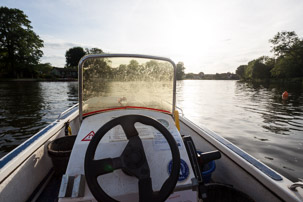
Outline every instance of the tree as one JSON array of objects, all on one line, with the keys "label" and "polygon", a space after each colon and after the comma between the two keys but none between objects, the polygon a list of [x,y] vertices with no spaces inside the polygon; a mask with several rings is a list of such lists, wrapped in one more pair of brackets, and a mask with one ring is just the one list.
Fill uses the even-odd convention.
[{"label": "tree", "polygon": [[21,10],[17,9],[12,9],[5,7],[0,7],[0,73],[5,76],[17,78],[27,76],[31,76],[35,73],[34,68],[38,63],[40,58],[42,57],[43,53],[40,49],[43,47],[43,41],[39,37],[32,29],[31,23],[27,16]]},{"label": "tree", "polygon": [[299,56],[301,54],[297,54],[303,50],[301,45],[302,45],[301,41],[297,35],[294,31],[290,32],[278,32],[273,38],[268,41],[273,44],[271,52],[272,51],[278,57],[282,57],[288,55],[295,57]]},{"label": "tree", "polygon": [[183,79],[185,75],[184,70],[185,70],[184,63],[182,62],[178,62],[178,64],[176,66],[176,78],[177,80],[181,80]]},{"label": "tree", "polygon": [[245,70],[247,67],[247,65],[241,65],[237,68],[236,73],[241,79],[245,79]]},{"label": "tree", "polygon": [[286,57],[282,57],[278,58],[276,63],[274,67],[271,71],[271,73],[272,77],[281,78],[289,78],[298,77],[303,75],[301,71],[302,69],[302,67],[297,63],[295,63],[295,60],[291,57],[293,56],[284,56]]},{"label": "tree", "polygon": [[272,45],[272,51],[276,57],[272,58],[265,56],[259,58],[251,61],[246,66],[242,65],[237,68],[236,72],[242,79],[246,80],[261,79],[273,77],[280,78],[286,78],[299,77],[303,76],[303,40],[298,37],[296,33],[294,31],[290,32],[279,32],[271,39],[269,41]]},{"label": "tree", "polygon": [[86,53],[82,47],[73,47],[66,51],[65,58],[66,56],[66,67],[69,68],[77,68],[77,66],[80,60]]},{"label": "tree", "polygon": [[238,67],[237,71],[236,71],[239,76],[241,75],[242,68],[244,68],[244,76],[241,77],[245,79],[246,80],[265,79],[269,79],[271,75],[270,72],[272,68],[271,64],[272,60],[272,59],[266,56],[262,56],[257,59],[250,61],[246,67]]},{"label": "tree", "polygon": [[35,71],[37,72],[37,76],[40,78],[50,78],[51,76],[51,71],[53,68],[50,63],[42,63],[41,65],[41,63],[35,66]]},{"label": "tree", "polygon": [[85,50],[87,54],[100,54],[104,53],[101,49],[97,48],[92,48],[90,49],[86,48]]},{"label": "tree", "polygon": [[271,72],[274,77],[282,78],[286,77],[286,78],[290,77],[303,76],[303,40],[298,37],[296,33],[293,31],[291,32],[278,32],[273,38],[273,39],[268,40],[273,44],[271,52],[274,52],[275,56],[277,56],[277,62]]},{"label": "tree", "polygon": [[195,74],[193,73],[188,73],[185,75],[185,79],[194,79],[195,78]]}]

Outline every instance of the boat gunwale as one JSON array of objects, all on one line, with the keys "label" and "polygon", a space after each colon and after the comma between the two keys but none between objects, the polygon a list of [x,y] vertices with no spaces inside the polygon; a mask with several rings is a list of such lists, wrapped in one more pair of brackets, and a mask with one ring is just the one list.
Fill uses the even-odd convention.
[{"label": "boat gunwale", "polygon": [[17,168],[28,158],[39,148],[46,142],[44,140],[42,144],[37,145],[30,154],[20,157],[22,159],[16,163],[16,161],[15,161],[13,166],[6,167],[8,165],[24,152],[26,152],[32,146],[49,132],[57,127],[59,127],[59,129],[54,132],[52,132],[52,136],[48,137],[46,141],[55,135],[59,131],[64,127],[64,124],[69,117],[78,112],[77,104],[65,111],[65,114],[62,113],[60,117],[42,129],[24,142],[8,153],[0,159],[0,169],[1,173],[0,178],[0,183],[1,183]]},{"label": "boat gunwale", "polygon": [[[180,117],[180,121],[185,125],[210,144],[217,148],[232,161],[265,187],[272,193],[277,197],[284,201],[288,201],[292,199],[291,201],[302,201],[303,197],[303,190],[292,191],[288,187],[292,182],[292,181],[272,169],[246,152],[227,140],[218,134],[204,127],[199,126],[194,123],[185,117]],[[236,148],[243,154],[252,158],[256,161],[263,165],[266,169],[270,170],[280,176],[283,180],[275,180],[269,176],[264,172],[250,162],[245,159],[242,155],[237,153],[233,150],[229,148],[232,147]],[[220,139],[225,141],[222,142],[221,143]],[[204,135],[200,134],[203,133]]]}]

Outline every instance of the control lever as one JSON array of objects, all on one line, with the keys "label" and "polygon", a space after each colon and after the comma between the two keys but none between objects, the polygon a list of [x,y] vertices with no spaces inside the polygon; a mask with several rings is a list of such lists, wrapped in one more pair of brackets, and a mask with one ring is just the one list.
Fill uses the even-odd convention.
[{"label": "control lever", "polygon": [[207,192],[204,181],[203,182],[201,171],[204,165],[213,160],[221,159],[221,155],[219,151],[214,151],[198,154],[193,141],[191,137],[189,136],[183,136],[183,141],[187,151],[192,167],[193,170],[198,183],[198,192],[199,198],[203,200],[204,201],[208,201],[207,196]]},{"label": "control lever", "polygon": [[199,154],[198,155],[198,161],[200,168],[204,168],[202,167],[211,161],[216,160],[221,158],[221,154],[217,149],[216,151],[212,151]]}]

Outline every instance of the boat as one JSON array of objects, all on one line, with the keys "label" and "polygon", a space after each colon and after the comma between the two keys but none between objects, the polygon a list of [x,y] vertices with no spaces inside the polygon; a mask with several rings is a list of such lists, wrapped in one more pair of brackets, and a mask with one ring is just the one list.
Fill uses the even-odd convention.
[{"label": "boat", "polygon": [[79,103],[60,114],[58,118],[5,156],[0,161],[0,201],[58,201],[62,202],[79,201],[138,201],[142,202],[157,201],[284,201],[303,201],[303,182],[293,182],[270,168],[224,138],[205,127],[200,127],[188,120],[176,104],[176,65],[172,60],[161,57],[132,54],[102,54],[100,55],[86,55],[79,62]]}]

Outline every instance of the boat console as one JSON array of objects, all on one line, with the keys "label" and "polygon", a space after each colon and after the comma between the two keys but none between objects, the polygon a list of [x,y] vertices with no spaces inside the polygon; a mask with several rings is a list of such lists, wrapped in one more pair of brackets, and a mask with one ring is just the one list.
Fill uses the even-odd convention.
[{"label": "boat console", "polygon": [[[184,143],[174,121],[170,115],[154,111],[140,110],[117,110],[90,116],[84,119],[78,134],[72,151],[67,169],[66,174],[63,178],[59,195],[59,201],[63,202],[68,201],[95,201],[96,197],[100,201],[108,201],[112,199],[120,201],[138,201],[144,199],[144,201],[162,201],[157,198],[161,194],[165,195],[169,194],[167,201],[197,201],[197,192],[192,190],[192,181],[195,177]],[[173,146],[168,143],[167,138],[163,136],[165,129],[174,140],[177,145],[178,149],[172,152]],[[133,123],[139,135],[133,137],[132,134],[136,132],[124,127],[125,124],[129,126]],[[152,188],[152,193],[148,193],[148,184],[144,181],[150,176]],[[177,185],[173,177],[174,169],[177,170]],[[150,120],[154,121],[162,126],[162,128],[152,124]],[[145,120],[135,119],[139,117],[150,117]],[[144,150],[143,154],[136,150],[140,150],[140,144]],[[105,129],[101,135],[100,130],[105,127]],[[104,136],[98,138],[99,141],[95,142],[100,135]],[[121,122],[121,117],[126,117]],[[90,149],[92,143],[94,148]],[[84,175],[86,180],[82,177],[78,177]],[[175,192],[171,194],[174,190],[180,190]],[[146,161],[143,158],[145,153]],[[108,126],[114,122],[113,126]],[[134,150],[129,153],[128,150]],[[174,153],[177,152],[176,158]],[[156,200],[152,199],[153,195]],[[132,118],[135,118],[132,123]]]},{"label": "boat console", "polygon": [[176,66],[170,59],[150,56],[126,54],[103,54],[101,55],[89,55],[82,58],[79,63],[79,117],[81,125],[71,154],[66,172],[62,179],[59,195],[59,202],[72,201],[139,201],[143,202],[162,201],[198,201],[198,194],[202,199],[205,192],[193,142],[190,138],[184,142],[178,130],[178,116],[175,112],[176,96]]}]

